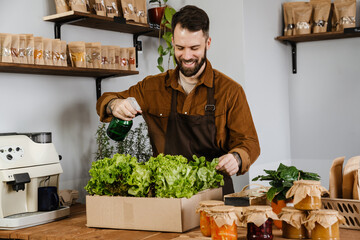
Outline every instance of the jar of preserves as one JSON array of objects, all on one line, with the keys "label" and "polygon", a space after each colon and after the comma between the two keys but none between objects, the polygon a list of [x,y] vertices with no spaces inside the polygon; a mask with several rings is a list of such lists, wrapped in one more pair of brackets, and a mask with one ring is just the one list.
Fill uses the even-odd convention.
[{"label": "jar of preserves", "polygon": [[307,224],[306,226],[311,233],[311,238],[315,240],[321,240],[325,239],[332,240],[336,240],[340,239],[339,228],[339,223],[345,223],[344,217],[339,214],[337,210],[330,210],[320,209],[322,210],[311,211],[307,219]]},{"label": "jar of preserves", "polygon": [[272,229],[272,224],[274,219],[278,220],[278,219],[277,215],[273,212],[271,207],[269,206],[258,206],[254,205],[249,207],[245,213],[245,217],[247,224],[247,240],[272,240],[273,238]]},{"label": "jar of preserves", "polygon": [[316,210],[321,208],[321,194],[327,192],[327,191],[320,183],[319,181],[309,180],[301,180],[297,181],[294,181],[293,186],[290,188],[286,194],[286,198],[289,198],[294,197],[294,206],[296,209],[303,210]]},{"label": "jar of preserves", "polygon": [[293,239],[299,239],[308,238],[308,234],[304,224],[306,220],[306,212],[304,211],[298,210],[292,207],[284,207],[279,215],[279,217],[282,222],[282,235],[284,238]]},{"label": "jar of preserves", "polygon": [[223,201],[213,200],[205,200],[207,201],[203,201],[199,202],[199,206],[197,210],[197,213],[200,213],[200,229],[203,236],[210,237],[211,235],[211,229],[209,212],[211,207],[224,205],[224,203]]},{"label": "jar of preserves", "polygon": [[237,231],[238,220],[237,216],[234,211],[234,207],[230,206],[224,206],[217,206],[210,208],[210,212],[209,213],[210,217],[211,231],[211,239],[214,240],[237,240],[238,236]]}]

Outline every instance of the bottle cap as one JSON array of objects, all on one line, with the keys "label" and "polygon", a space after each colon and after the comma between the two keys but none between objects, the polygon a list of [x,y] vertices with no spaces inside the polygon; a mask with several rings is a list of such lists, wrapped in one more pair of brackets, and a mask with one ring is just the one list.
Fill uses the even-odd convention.
[{"label": "bottle cap", "polygon": [[139,105],[134,97],[129,97],[128,96],[127,101],[128,99],[131,105],[135,110],[140,111],[141,109]]}]

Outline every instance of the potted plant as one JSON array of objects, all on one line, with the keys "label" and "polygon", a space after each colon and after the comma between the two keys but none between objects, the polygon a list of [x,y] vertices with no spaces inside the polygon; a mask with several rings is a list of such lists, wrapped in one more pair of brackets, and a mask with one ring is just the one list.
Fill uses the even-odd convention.
[{"label": "potted plant", "polygon": [[[279,167],[275,170],[263,170],[268,175],[260,175],[252,179],[252,181],[269,181],[270,186],[271,186],[267,193],[267,198],[271,203],[273,210],[276,214],[280,213],[282,208],[285,207],[287,202],[292,202],[292,199],[287,199],[286,196],[287,191],[293,186],[293,182],[301,179],[306,180],[316,180],[316,181],[320,180],[320,176],[316,173],[306,172],[299,170],[293,166],[287,166],[281,163],[280,163]],[[274,223],[278,228],[282,227],[281,221],[276,221],[275,219]]]},{"label": "potted plant", "polygon": [[149,8],[148,10],[149,22],[152,26],[154,28],[160,28],[161,21],[163,17],[166,4],[168,0],[149,0]]}]

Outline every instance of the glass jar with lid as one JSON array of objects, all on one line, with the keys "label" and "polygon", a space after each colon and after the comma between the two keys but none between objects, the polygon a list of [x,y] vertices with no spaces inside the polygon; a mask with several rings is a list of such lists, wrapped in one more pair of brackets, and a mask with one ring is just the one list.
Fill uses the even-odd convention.
[{"label": "glass jar with lid", "polygon": [[210,212],[209,213],[210,217],[211,229],[211,239],[214,240],[237,240],[238,235],[237,232],[237,225],[239,225],[238,218],[234,211],[235,209],[234,207],[225,205],[223,206],[217,206],[210,208]]},{"label": "glass jar with lid", "polygon": [[278,219],[277,215],[273,212],[271,207],[269,206],[262,205],[260,206],[255,205],[248,207],[246,212],[245,213],[245,217],[247,224],[247,240],[271,240],[273,239],[272,228],[272,223],[274,219],[278,220]]},{"label": "glass jar with lid", "polygon": [[339,214],[337,210],[330,210],[322,209],[320,210],[310,211],[309,215],[307,218],[306,226],[309,231],[311,231],[311,238],[315,240],[320,240],[324,239],[331,240],[336,240],[340,239],[339,228],[339,223],[345,223],[344,217]]},{"label": "glass jar with lid", "polygon": [[224,205],[224,203],[223,201],[213,200],[205,200],[207,201],[203,201],[199,202],[199,206],[196,212],[199,213],[200,213],[200,229],[203,236],[210,237],[211,235],[211,229],[209,212],[211,207],[220,206]]},{"label": "glass jar with lid", "polygon": [[306,212],[304,211],[298,210],[292,207],[287,207],[283,208],[279,215],[279,217],[282,222],[282,235],[284,238],[293,239],[299,239],[308,238],[309,235],[306,228],[304,224],[306,220]]},{"label": "glass jar with lid", "polygon": [[289,198],[294,197],[294,199],[293,203],[295,208],[301,210],[316,210],[321,208],[321,194],[328,191],[322,186],[321,185],[319,181],[309,180],[300,180],[298,181],[294,181],[293,185],[288,191],[286,194],[286,198]]}]

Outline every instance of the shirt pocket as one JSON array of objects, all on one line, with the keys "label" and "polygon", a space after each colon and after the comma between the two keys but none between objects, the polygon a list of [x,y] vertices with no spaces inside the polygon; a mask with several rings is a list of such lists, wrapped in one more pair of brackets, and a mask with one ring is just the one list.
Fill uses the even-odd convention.
[{"label": "shirt pocket", "polygon": [[170,114],[171,110],[170,109],[162,108],[149,108],[148,112],[152,117],[163,118],[168,118]]}]

